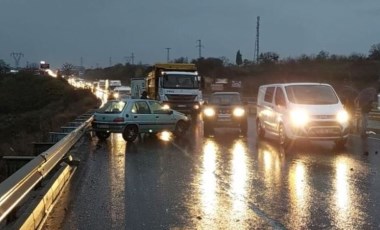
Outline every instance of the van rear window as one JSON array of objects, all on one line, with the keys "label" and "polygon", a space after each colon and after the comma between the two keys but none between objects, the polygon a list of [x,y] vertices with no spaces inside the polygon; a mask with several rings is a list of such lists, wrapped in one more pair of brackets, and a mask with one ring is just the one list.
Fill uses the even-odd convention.
[{"label": "van rear window", "polygon": [[336,104],[340,101],[331,86],[325,85],[293,85],[291,86],[286,86],[285,88],[289,101],[296,104],[312,104],[317,105],[332,104]]}]

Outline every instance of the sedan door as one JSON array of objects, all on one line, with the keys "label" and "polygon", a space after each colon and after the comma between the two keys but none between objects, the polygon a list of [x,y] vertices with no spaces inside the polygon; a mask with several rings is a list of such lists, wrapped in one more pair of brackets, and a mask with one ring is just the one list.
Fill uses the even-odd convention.
[{"label": "sedan door", "polygon": [[136,124],[137,124],[140,130],[140,132],[157,132],[159,131],[159,127],[157,127],[156,122],[155,114],[153,114],[147,102],[142,100],[143,101],[135,101],[131,108],[130,119],[131,123]]},{"label": "sedan door", "polygon": [[173,131],[175,127],[176,121],[175,117],[173,115],[173,111],[169,109],[163,109],[161,104],[159,102],[155,101],[149,101],[149,104],[154,115],[155,115],[156,123],[158,129],[163,130]]}]

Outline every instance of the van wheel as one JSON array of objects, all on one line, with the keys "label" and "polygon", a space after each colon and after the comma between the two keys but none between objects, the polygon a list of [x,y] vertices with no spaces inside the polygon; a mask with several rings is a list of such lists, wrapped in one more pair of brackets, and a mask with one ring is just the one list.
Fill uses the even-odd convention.
[{"label": "van wheel", "polygon": [[126,141],[133,142],[138,136],[138,129],[136,125],[129,125],[127,126],[126,126],[122,134],[123,139]]},{"label": "van wheel", "polygon": [[95,133],[97,137],[101,140],[103,140],[107,139],[110,135],[110,133],[108,132],[102,131],[98,131]]},{"label": "van wheel", "polygon": [[289,139],[286,135],[286,132],[285,132],[283,124],[280,124],[279,129],[279,139],[280,145],[284,146],[285,148],[289,143]]},{"label": "van wheel", "polygon": [[256,130],[258,137],[263,138],[265,135],[265,131],[260,120],[258,119],[257,118],[256,125]]},{"label": "van wheel", "polygon": [[340,139],[335,141],[335,143],[336,147],[340,149],[345,147],[345,145],[347,142],[347,138],[342,138]]}]

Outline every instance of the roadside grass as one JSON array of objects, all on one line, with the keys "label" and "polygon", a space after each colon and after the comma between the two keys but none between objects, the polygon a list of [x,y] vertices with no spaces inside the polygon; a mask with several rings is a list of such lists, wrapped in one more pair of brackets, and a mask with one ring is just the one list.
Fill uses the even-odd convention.
[{"label": "roadside grass", "polygon": [[[99,101],[89,90],[81,89],[76,89],[69,85],[65,80],[25,74],[17,75],[4,75],[0,76],[0,158],[5,155],[33,155],[32,142],[46,141],[49,132],[54,131],[58,131],[60,127],[73,120],[78,116],[99,105]],[[5,172],[2,164],[0,160],[0,172]],[[0,181],[5,178],[0,174]]]}]

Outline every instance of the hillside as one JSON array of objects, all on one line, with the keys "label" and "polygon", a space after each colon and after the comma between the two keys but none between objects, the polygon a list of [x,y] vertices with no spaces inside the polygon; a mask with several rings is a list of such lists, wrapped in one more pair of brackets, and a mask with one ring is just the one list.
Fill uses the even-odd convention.
[{"label": "hillside", "polygon": [[43,141],[47,136],[48,132],[57,130],[67,122],[71,121],[77,116],[97,106],[99,102],[96,98],[90,91],[81,89],[76,89],[69,85],[65,80],[48,77],[37,76],[24,73],[14,75],[0,75],[0,155],[32,155],[31,142],[36,141]]}]

